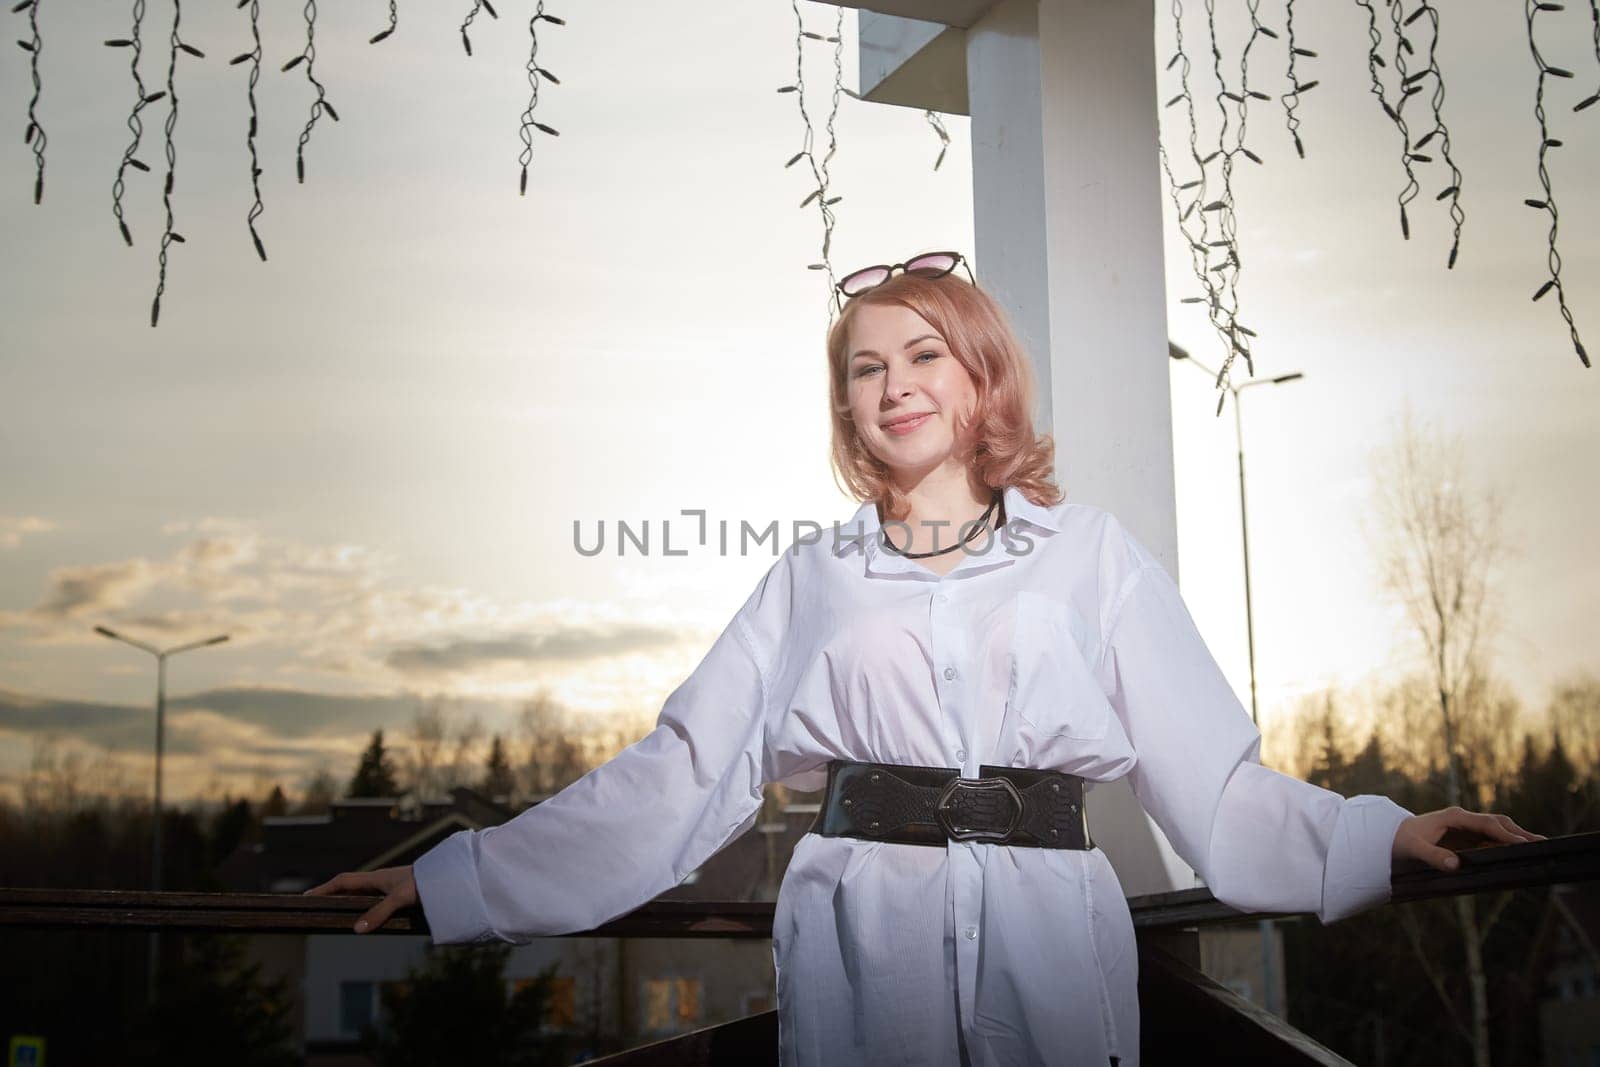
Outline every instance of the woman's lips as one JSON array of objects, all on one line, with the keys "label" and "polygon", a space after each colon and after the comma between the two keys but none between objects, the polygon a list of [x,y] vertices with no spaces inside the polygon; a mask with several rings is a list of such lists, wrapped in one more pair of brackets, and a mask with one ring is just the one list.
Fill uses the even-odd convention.
[{"label": "woman's lips", "polygon": [[888,434],[903,435],[910,433],[930,419],[933,416],[929,413],[883,427]]}]

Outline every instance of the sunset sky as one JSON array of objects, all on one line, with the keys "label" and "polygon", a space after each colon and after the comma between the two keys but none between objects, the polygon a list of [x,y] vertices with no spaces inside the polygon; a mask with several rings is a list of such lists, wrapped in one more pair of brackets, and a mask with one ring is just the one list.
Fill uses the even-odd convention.
[{"label": "sunset sky", "polygon": [[[127,35],[126,11],[44,8],[41,119],[49,135],[44,204],[32,204],[33,154],[20,138],[31,88],[26,54],[11,46],[0,69],[0,232],[0,795],[13,795],[40,739],[117,759],[141,782],[153,756],[153,658],[92,633],[99,624],[164,647],[227,632],[229,643],[175,657],[168,668],[167,797],[299,787],[321,768],[345,780],[373,727],[402,738],[420,699],[445,693],[495,731],[539,688],[582,713],[654,714],[772,561],[764,554],[584,558],[573,549],[573,523],[660,522],[699,507],[715,522],[844,521],[857,506],[834,486],[827,464],[824,279],[814,271],[822,234],[804,167],[783,168],[804,135],[794,96],[795,15],[780,1],[550,3],[569,24],[540,29],[541,120],[526,198],[516,196],[530,6],[505,2],[461,49],[458,12],[402,3],[399,33],[374,47],[381,5],[325,5],[317,27],[317,71],[342,121],[318,123],[297,185],[293,150],[312,95],[301,71],[279,71],[304,40],[298,7],[267,11],[260,102],[265,265],[248,242],[245,70],[226,61],[249,46],[246,15],[227,4],[184,10],[184,37],[208,56],[179,61],[177,228],[159,329],[148,326],[160,230],[163,101],[146,109],[145,175],[129,174],[126,206],[136,245],[124,247],[111,212],[111,181],[127,138],[128,54],[100,42]],[[1321,79],[1300,108],[1308,159],[1297,160],[1276,104],[1252,107],[1249,144],[1266,162],[1235,169],[1242,255],[1241,317],[1257,331],[1257,376],[1304,372],[1303,381],[1249,391],[1244,408],[1259,679],[1265,718],[1322,685],[1397,677],[1416,663],[1399,610],[1382,600],[1364,527],[1372,513],[1369,459],[1405,410],[1463,442],[1473,482],[1505,496],[1513,556],[1500,574],[1495,668],[1535,707],[1554,682],[1600,666],[1593,648],[1600,575],[1592,556],[1600,511],[1600,370],[1583,370],[1552,302],[1528,300],[1544,278],[1545,216],[1521,205],[1538,194],[1533,68],[1519,6],[1474,0],[1447,7],[1439,54],[1467,221],[1453,272],[1440,164],[1422,165],[1409,242],[1398,233],[1398,136],[1368,92],[1365,18],[1355,6],[1295,10],[1305,78]],[[973,249],[969,123],[946,115],[952,146],[937,172],[938,138],[919,111],[842,100],[833,173],[837,273],[934,248]],[[1213,652],[1248,700],[1233,421],[1195,367],[1171,366],[1183,592]],[[1591,353],[1600,353],[1600,110],[1570,111],[1600,83],[1585,10],[1571,5],[1546,24],[1545,58],[1578,74],[1547,89],[1566,291]],[[1213,367],[1220,347],[1197,308],[1177,302],[1197,289],[1168,212],[1169,336]],[[151,3],[144,31],[147,88],[165,81],[168,5]],[[819,127],[826,113],[832,46],[806,43],[808,103]],[[1282,92],[1282,54],[1261,43],[1251,84]],[[856,86],[855,14],[846,12],[845,85]],[[831,33],[836,9],[806,1],[807,28]],[[1158,68],[1172,52],[1166,6],[1158,14]],[[1206,55],[1203,17],[1184,23],[1190,51]],[[1241,26],[1223,23],[1223,48],[1236,55]]]}]

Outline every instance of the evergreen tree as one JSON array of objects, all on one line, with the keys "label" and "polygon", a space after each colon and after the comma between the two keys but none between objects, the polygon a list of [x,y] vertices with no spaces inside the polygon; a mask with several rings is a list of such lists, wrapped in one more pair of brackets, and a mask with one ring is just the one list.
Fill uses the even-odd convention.
[{"label": "evergreen tree", "polygon": [[383,1021],[364,1035],[364,1045],[381,1067],[428,1067],[443,1063],[468,1063],[485,1067],[537,1067],[570,1063],[568,1035],[540,1032],[556,964],[509,994],[504,969],[512,948],[507,943],[481,946],[443,946],[430,948],[421,967],[412,966],[404,982],[380,989]]},{"label": "evergreen tree", "polygon": [[156,1001],[134,1021],[126,1063],[171,1066],[228,1064],[232,1067],[291,1067],[301,1062],[288,1016],[290,1002],[286,979],[261,980],[259,963],[244,964],[245,939],[237,935],[197,934],[183,938],[181,960],[163,956]]},{"label": "evergreen tree", "polygon": [[263,818],[271,816],[281,816],[287,814],[288,808],[288,800],[280,785],[275,784],[272,791],[262,807],[261,814]]},{"label": "evergreen tree", "polygon": [[248,799],[241,798],[227,804],[216,816],[212,825],[210,854],[212,864],[220,863],[233,853],[240,843],[253,835],[257,827],[254,814]]},{"label": "evergreen tree", "polygon": [[1312,783],[1337,792],[1343,792],[1348,771],[1347,761],[1335,719],[1335,713],[1330,701],[1324,710],[1319,724],[1322,735],[1322,750],[1318,755],[1316,764],[1307,775],[1307,780]]},{"label": "evergreen tree", "polygon": [[337,784],[333,776],[325,770],[319,770],[307,785],[298,809],[298,813],[307,815],[318,814],[325,814],[330,811],[332,803],[337,799]]},{"label": "evergreen tree", "polygon": [[493,737],[490,751],[486,764],[485,774],[480,790],[490,798],[508,796],[513,792],[515,785],[515,778],[509,762],[501,736],[497,734]]},{"label": "evergreen tree", "polygon": [[375,731],[369,744],[362,754],[357,771],[346,794],[355,798],[395,797],[398,793],[393,764],[384,746],[383,732],[380,728]]}]

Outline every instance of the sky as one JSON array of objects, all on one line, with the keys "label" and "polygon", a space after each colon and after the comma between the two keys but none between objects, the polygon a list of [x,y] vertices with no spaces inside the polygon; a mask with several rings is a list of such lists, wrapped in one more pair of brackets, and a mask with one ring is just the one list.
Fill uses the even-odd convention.
[{"label": "sky", "polygon": [[[279,70],[304,44],[298,8],[265,10],[259,104],[266,263],[249,246],[246,69],[226,61],[249,46],[244,10],[185,7],[182,36],[208,58],[180,58],[175,225],[160,327],[147,323],[157,266],[164,101],[146,108],[145,174],[128,176],[129,249],[117,234],[110,195],[132,93],[121,11],[41,10],[45,199],[32,203],[33,155],[17,136],[0,155],[0,787],[12,797],[39,744],[115,759],[139,781],[154,759],[153,657],[93,633],[97,624],[164,648],[226,632],[230,641],[170,659],[163,787],[169,798],[299,788],[320,769],[345,779],[373,728],[402,736],[423,699],[445,695],[491,730],[508,729],[522,700],[542,689],[585,716],[654,715],[772,562],[766,552],[582,556],[572,528],[672,520],[676,546],[701,508],[710,522],[843,521],[856,509],[829,472],[823,339],[828,322],[819,220],[805,166],[784,167],[805,136],[795,97],[795,10],[778,2],[550,4],[568,24],[539,28],[540,120],[526,198],[517,195],[530,4],[475,20],[469,58],[454,14],[401,4],[399,31],[377,46],[381,5],[326,5],[318,17],[316,72],[341,118],[318,122],[297,184],[293,151],[313,95],[301,70]],[[1276,107],[1252,109],[1250,145],[1265,163],[1237,167],[1241,317],[1257,331],[1257,376],[1303,372],[1302,381],[1249,390],[1243,406],[1258,677],[1265,720],[1321,686],[1392,678],[1417,665],[1398,610],[1381,596],[1371,549],[1371,458],[1404,410],[1462,443],[1473,484],[1505,496],[1512,556],[1502,570],[1494,668],[1534,707],[1559,680],[1600,669],[1593,648],[1599,371],[1582,369],[1552,303],[1528,300],[1544,278],[1545,218],[1520,202],[1538,194],[1532,63],[1519,8],[1478,0],[1448,8],[1438,48],[1467,219],[1452,272],[1439,164],[1425,167],[1406,242],[1393,200],[1403,184],[1396,134],[1368,92],[1365,19],[1357,6],[1295,11],[1304,79],[1321,80],[1299,109],[1308,158],[1297,160]],[[969,120],[947,115],[948,154],[921,112],[842,98],[831,165],[836,273],[930,249],[973,249]],[[1203,372],[1175,361],[1171,375],[1182,589],[1194,617],[1241,699],[1248,699],[1234,428]],[[1564,284],[1591,351],[1600,347],[1600,205],[1583,184],[1600,166],[1600,110],[1570,111],[1600,80],[1584,10],[1574,5],[1541,35],[1547,60],[1578,75],[1548,92]],[[1220,346],[1194,305],[1187,256],[1167,212],[1169,336],[1213,368]],[[824,150],[832,46],[805,42],[807,99]],[[0,66],[0,105],[21,132],[31,86],[25,52],[11,48]],[[168,5],[150,4],[144,79],[165,82]],[[1259,43],[1251,82],[1281,92],[1281,58]],[[845,12],[844,85],[856,87],[855,14]],[[803,0],[806,29],[831,33],[837,9]],[[1157,68],[1172,54],[1172,15],[1157,7]],[[1197,9],[1183,23],[1190,50],[1204,56],[1205,24]],[[1187,141],[1175,108],[1162,115],[1169,150]],[[1243,26],[1219,22],[1224,54],[1237,55]],[[1261,4],[1262,20],[1282,28],[1282,5]]]}]

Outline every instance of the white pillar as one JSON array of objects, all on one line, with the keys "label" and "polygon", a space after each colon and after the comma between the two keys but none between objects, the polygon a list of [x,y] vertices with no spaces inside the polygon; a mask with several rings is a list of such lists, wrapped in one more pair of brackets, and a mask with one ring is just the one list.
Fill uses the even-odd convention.
[{"label": "white pillar", "polygon": [[[862,0],[848,4],[890,12],[861,16],[862,98],[945,110],[963,84],[971,121],[976,267],[979,283],[1000,301],[1033,359],[1040,390],[1035,424],[1055,434],[1057,476],[1069,499],[1112,511],[1177,577],[1177,544],[1163,260],[1153,5],[1103,0],[1001,0],[986,7],[971,0],[920,0],[917,17],[953,27],[945,31],[893,17],[907,8],[900,0]],[[1141,809],[1125,781],[1095,788],[1089,808],[1092,829],[1130,896],[1192,886],[1193,874]],[[964,67],[950,40],[964,33]]]},{"label": "white pillar", "polygon": [[[976,258],[985,285],[1002,295],[1019,335],[1033,356],[1041,393],[1039,425],[1051,427],[1056,441],[1056,474],[1069,499],[1112,511],[1177,577],[1177,543],[1163,259],[1152,4],[1095,0],[1002,0],[967,30],[967,80],[971,118]],[[1131,896],[1194,885],[1193,873],[1143,812],[1126,781],[1094,788],[1089,809],[1092,830]]]}]

